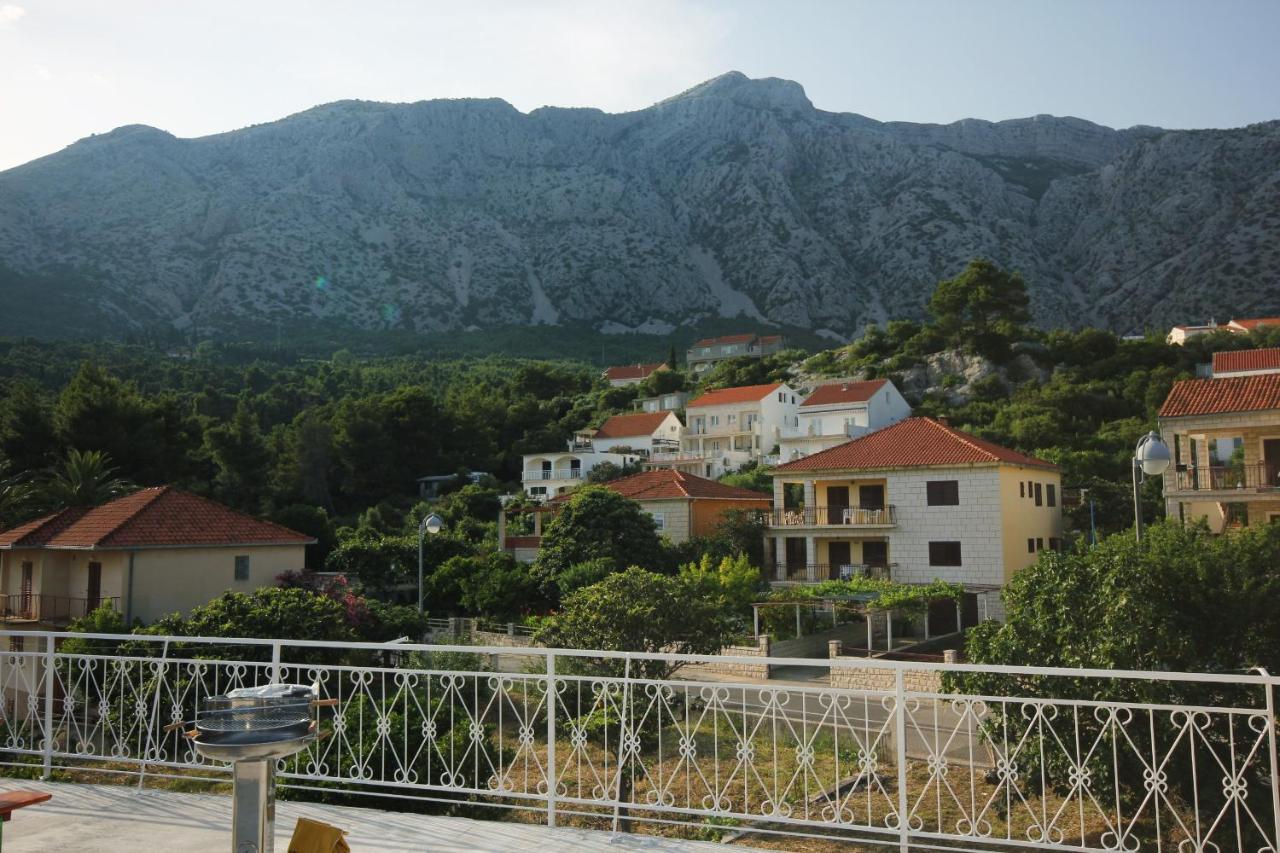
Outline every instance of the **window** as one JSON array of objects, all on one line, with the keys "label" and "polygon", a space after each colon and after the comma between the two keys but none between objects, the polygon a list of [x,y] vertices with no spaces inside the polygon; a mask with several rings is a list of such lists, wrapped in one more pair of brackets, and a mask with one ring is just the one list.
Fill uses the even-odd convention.
[{"label": "window", "polygon": [[959,505],[958,481],[952,480],[945,481],[930,481],[926,483],[927,499],[927,506],[952,506]]},{"label": "window", "polygon": [[235,557],[234,578],[237,581],[248,581],[250,572],[250,557],[247,555],[238,555]]},{"label": "window", "polygon": [[712,415],[709,419],[710,425],[715,426],[719,425],[719,415]]},{"label": "window", "polygon": [[655,523],[655,530],[659,533],[664,532],[666,528],[665,523],[665,513],[661,512],[652,512],[651,515]]},{"label": "window", "polygon": [[796,404],[796,399],[795,395],[791,395],[791,404],[794,405]]},{"label": "window", "polygon": [[1035,506],[1043,506],[1043,499],[1042,484],[1038,483],[1034,483],[1034,500]]},{"label": "window", "polygon": [[961,566],[961,543],[957,541],[945,541],[943,542],[929,542],[929,566]]},{"label": "window", "polygon": [[712,450],[717,452],[721,450],[720,441],[717,440],[712,442]]},{"label": "window", "polygon": [[1224,505],[1226,526],[1232,528],[1242,528],[1248,526],[1248,505],[1244,503],[1228,503]]},{"label": "window", "polygon": [[1020,497],[1026,497],[1026,484],[1020,480],[1019,487],[1020,485]]},{"label": "window", "polygon": [[1049,550],[1057,552],[1062,550],[1061,540],[1051,536],[1048,540]]},{"label": "window", "polygon": [[1056,484],[1046,484],[1046,490],[1047,506],[1054,507],[1057,505],[1056,490]]},{"label": "window", "polygon": [[736,423],[737,417],[735,414],[729,414],[726,420],[728,424],[732,424]]},{"label": "window", "polygon": [[1026,485],[1027,491],[1027,496],[1030,497],[1033,495],[1034,485],[1032,481],[1027,481]]},{"label": "window", "polygon": [[1027,543],[1028,549],[1028,553],[1035,554],[1035,538],[1028,538]]},{"label": "window", "polygon": [[779,402],[785,402],[785,394],[781,392],[780,391],[777,395],[777,397]]},{"label": "window", "polygon": [[530,488],[530,494],[537,496],[545,495],[547,492],[547,488],[544,486],[536,486]]},{"label": "window", "polygon": [[1035,543],[1036,541],[1036,550],[1040,551],[1044,549],[1044,542],[1043,538],[1036,538]]}]

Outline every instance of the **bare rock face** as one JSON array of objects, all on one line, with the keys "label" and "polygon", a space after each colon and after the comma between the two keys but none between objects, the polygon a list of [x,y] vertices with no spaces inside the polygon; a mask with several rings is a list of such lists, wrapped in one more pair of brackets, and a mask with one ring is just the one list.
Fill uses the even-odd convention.
[{"label": "bare rock face", "polygon": [[83,140],[56,154],[0,174],[0,287],[6,301],[0,333],[21,332],[48,307],[35,295],[52,292],[81,308],[76,332],[116,332],[132,327],[330,318],[367,329],[398,327],[427,332],[510,324],[585,322],[600,328],[665,329],[711,316],[741,316],[849,334],[869,322],[920,316],[933,285],[979,255],[1021,271],[1030,283],[1036,316],[1044,325],[1103,325],[1121,331],[1180,320],[1280,310],[1280,121],[1223,131],[1111,130],[1079,119],[1044,116],[996,123],[970,120],[944,126],[891,123],[816,110],[797,83],[729,73],[641,111],[612,115],[593,110],[546,108],[523,114],[501,100],[329,104],[271,123],[204,138],[184,139],[136,125]]}]

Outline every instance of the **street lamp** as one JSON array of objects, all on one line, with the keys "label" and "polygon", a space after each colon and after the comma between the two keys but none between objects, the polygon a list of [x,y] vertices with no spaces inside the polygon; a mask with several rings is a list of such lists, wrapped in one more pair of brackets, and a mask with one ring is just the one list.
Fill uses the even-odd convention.
[{"label": "street lamp", "polygon": [[1143,523],[1139,488],[1147,476],[1161,476],[1171,465],[1171,450],[1155,432],[1150,432],[1138,441],[1132,461],[1136,540],[1141,543],[1143,532]]},{"label": "street lamp", "polygon": [[417,598],[419,614],[423,613],[423,549],[424,533],[438,534],[443,526],[443,519],[434,512],[422,519],[418,526],[418,594]]}]

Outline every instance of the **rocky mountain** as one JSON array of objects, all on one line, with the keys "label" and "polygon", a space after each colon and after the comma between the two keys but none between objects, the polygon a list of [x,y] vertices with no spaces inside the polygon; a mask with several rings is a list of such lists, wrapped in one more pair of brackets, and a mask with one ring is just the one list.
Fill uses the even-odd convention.
[{"label": "rocky mountain", "polygon": [[1021,271],[1030,283],[1036,315],[1044,324],[1101,324],[1121,331],[1176,321],[1280,312],[1280,121],[1229,130],[1169,131],[1144,126],[1117,131],[1077,119],[1046,116],[999,122],[967,120],[948,125],[909,124],[817,110],[795,82],[726,74],[646,109],[624,114],[546,107],[524,115],[502,100],[331,103],[272,123],[203,138],[181,139],[151,127],[130,126],[80,141],[57,153],[0,174],[0,333],[21,332],[59,312],[70,333],[117,333],[129,328],[330,319],[368,329],[402,327],[425,332],[513,324],[588,323],[602,331],[662,331],[710,317],[740,316],[847,335],[865,323],[920,315],[933,285],[979,254]]}]

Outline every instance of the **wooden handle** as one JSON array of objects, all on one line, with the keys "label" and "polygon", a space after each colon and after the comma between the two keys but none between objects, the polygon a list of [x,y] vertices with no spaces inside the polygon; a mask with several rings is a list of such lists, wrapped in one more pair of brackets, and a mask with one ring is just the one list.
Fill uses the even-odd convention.
[{"label": "wooden handle", "polygon": [[164,726],[163,731],[165,732],[169,732],[181,730],[185,725],[185,721],[178,721]]},{"label": "wooden handle", "polygon": [[326,699],[315,699],[310,702],[313,707],[335,707],[339,704],[339,700],[335,698],[328,698]]},{"label": "wooden handle", "polygon": [[326,729],[318,732],[316,740],[321,741],[327,738],[333,734],[333,731],[330,729]]},{"label": "wooden handle", "polygon": [[187,731],[183,732],[184,737],[192,739],[198,737],[199,733],[197,729],[192,729]]}]

